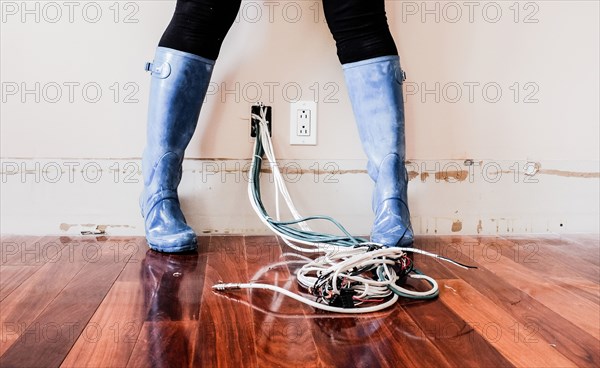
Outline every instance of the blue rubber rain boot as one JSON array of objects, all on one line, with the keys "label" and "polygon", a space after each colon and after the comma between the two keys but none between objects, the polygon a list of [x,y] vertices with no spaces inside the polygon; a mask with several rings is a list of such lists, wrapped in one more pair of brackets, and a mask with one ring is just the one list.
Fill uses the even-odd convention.
[{"label": "blue rubber rain boot", "polygon": [[191,251],[197,248],[196,234],[187,223],[181,210],[177,192],[177,188],[181,180],[184,152],[195,130],[201,108],[212,73],[214,62],[196,55],[167,48],[158,47],[153,63],[147,63],[146,68],[152,75],[149,104],[147,132],[147,143],[142,160],[142,168],[144,180],[144,189],[140,199],[140,205],[144,219],[146,238],[150,248],[157,251],[171,253]]},{"label": "blue rubber rain boot", "polygon": [[413,236],[407,198],[408,175],[404,164],[405,152],[404,114],[402,87],[404,76],[398,56],[384,56],[343,65],[345,78],[362,145],[368,159],[368,172],[375,184],[372,200],[372,206],[375,216],[371,237],[371,241],[390,246],[412,246]]}]

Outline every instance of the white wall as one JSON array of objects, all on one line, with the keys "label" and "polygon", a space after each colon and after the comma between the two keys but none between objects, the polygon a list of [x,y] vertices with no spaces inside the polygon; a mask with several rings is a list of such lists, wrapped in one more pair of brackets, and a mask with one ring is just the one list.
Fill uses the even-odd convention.
[{"label": "white wall", "polygon": [[[407,154],[413,176],[408,189],[416,233],[490,234],[536,232],[599,232],[599,6],[596,1],[489,2],[387,1],[388,17],[406,70]],[[149,75],[142,70],[172,14],[175,1],[1,1],[0,64],[2,91],[0,154],[2,159],[1,228],[2,233],[73,233],[99,225],[111,234],[144,232],[136,203],[140,187],[139,161],[144,141]],[[198,232],[265,233],[265,229],[252,213],[246,199],[243,169],[251,153],[248,129],[250,105],[258,99],[273,106],[275,148],[288,167],[305,169],[288,175],[293,196],[304,214],[333,214],[356,233],[369,233],[371,183],[364,172],[365,158],[361,150],[334,45],[323,18],[321,1],[243,1],[240,16],[224,43],[196,134],[188,148],[181,194],[188,219]],[[317,146],[289,146],[289,101],[296,98],[298,89],[303,99],[317,99],[320,125]],[[473,166],[465,166],[465,159],[473,160]]]}]

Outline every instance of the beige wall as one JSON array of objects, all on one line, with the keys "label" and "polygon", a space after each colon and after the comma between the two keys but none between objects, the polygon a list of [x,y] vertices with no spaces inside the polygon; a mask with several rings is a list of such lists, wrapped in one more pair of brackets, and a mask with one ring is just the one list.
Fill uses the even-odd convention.
[{"label": "beige wall", "polygon": [[[387,1],[388,16],[408,77],[405,88],[409,169],[413,174],[409,191],[414,225],[418,233],[477,233],[598,231],[599,215],[599,7],[596,1],[486,2]],[[143,148],[149,76],[143,72],[143,63],[151,59],[157,41],[170,18],[175,1],[85,1],[66,6],[64,2],[28,1],[26,12],[21,1],[2,1],[0,69],[2,83],[1,138],[2,175],[2,232],[39,233],[73,232],[106,224],[110,233],[142,233],[137,205],[139,156]],[[274,141],[279,156],[295,167],[336,172],[289,176],[291,191],[305,214],[327,213],[338,217],[355,233],[367,233],[372,217],[369,206],[370,182],[364,173],[344,173],[364,168],[365,160],[361,150],[334,45],[323,18],[320,1],[243,1],[240,15],[223,45],[197,131],[188,149],[181,191],[188,219],[198,231],[259,233],[265,230],[247,205],[243,175],[217,173],[243,167],[252,150],[248,132],[249,108],[260,91],[261,100],[274,106]],[[317,99],[319,117],[318,146],[289,146],[289,103],[300,90],[303,99]],[[465,159],[472,159],[474,165],[465,167]]]}]

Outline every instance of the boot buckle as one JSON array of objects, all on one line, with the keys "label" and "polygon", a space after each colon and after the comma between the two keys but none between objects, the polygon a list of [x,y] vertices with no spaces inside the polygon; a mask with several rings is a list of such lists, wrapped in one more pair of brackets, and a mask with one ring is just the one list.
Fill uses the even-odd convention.
[{"label": "boot buckle", "polygon": [[400,83],[404,83],[402,82],[406,81],[406,73],[402,68],[401,70],[400,68],[396,70],[396,80]]},{"label": "boot buckle", "polygon": [[159,65],[155,65],[154,63],[147,62],[145,65],[145,71],[149,71],[152,75],[153,76],[161,79],[165,79],[166,78],[170,75],[171,71],[171,67],[169,63],[165,62]]}]

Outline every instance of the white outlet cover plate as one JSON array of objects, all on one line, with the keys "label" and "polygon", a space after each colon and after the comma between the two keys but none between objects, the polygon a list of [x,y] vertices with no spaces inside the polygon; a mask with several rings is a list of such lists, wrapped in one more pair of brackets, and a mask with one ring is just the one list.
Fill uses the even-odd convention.
[{"label": "white outlet cover plate", "polygon": [[[298,101],[290,104],[290,145],[317,145],[317,104],[313,101]],[[297,135],[298,130],[297,125],[298,111],[303,109],[310,110],[310,135],[301,136]]]}]

